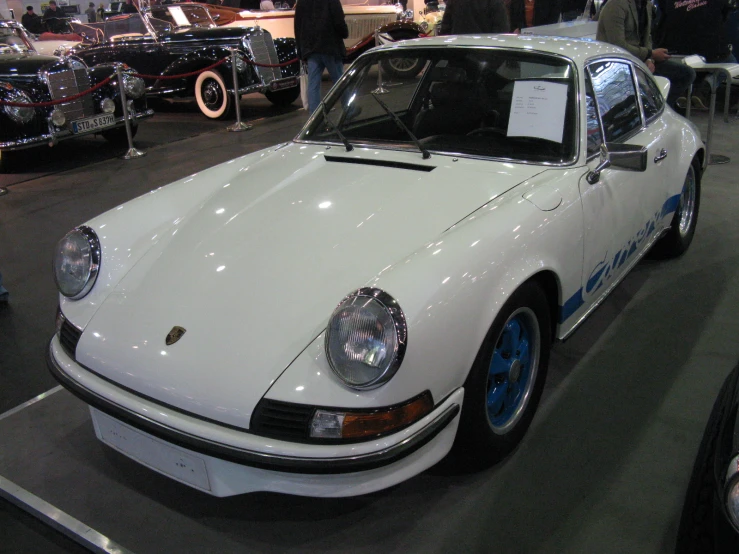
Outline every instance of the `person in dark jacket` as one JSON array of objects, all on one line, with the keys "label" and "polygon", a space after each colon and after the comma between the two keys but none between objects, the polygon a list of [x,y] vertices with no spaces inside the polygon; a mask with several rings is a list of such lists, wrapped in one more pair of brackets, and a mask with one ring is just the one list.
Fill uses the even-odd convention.
[{"label": "person in dark jacket", "polygon": [[519,31],[524,28],[556,23],[559,21],[561,10],[561,0],[511,0],[510,13],[511,30]]},{"label": "person in dark jacket", "polygon": [[127,14],[129,13],[134,14],[138,11],[136,7],[133,3],[132,0],[126,0],[126,2],[122,8],[121,11],[122,14]]},{"label": "person in dark jacket", "polygon": [[337,82],[343,72],[343,58],[346,52],[343,39],[348,38],[349,33],[340,0],[298,0],[295,10],[294,27],[298,57],[308,64],[308,103],[311,114],[321,102],[321,77],[324,69],[328,70],[333,83]]},{"label": "person in dark jacket", "polygon": [[35,13],[33,6],[29,5],[26,9],[26,13],[22,15],[21,21],[22,25],[30,32],[36,34],[41,34],[43,31],[43,24],[40,16]]},{"label": "person in dark jacket", "polygon": [[505,33],[510,31],[509,20],[504,0],[448,0],[439,30],[440,35]]},{"label": "person in dark jacket", "polygon": [[725,23],[730,10],[727,0],[713,0],[689,4],[684,1],[662,0],[663,16],[658,33],[657,43],[673,52],[686,55],[697,54],[705,57],[708,63],[736,63],[736,59],[730,49],[725,30]]}]

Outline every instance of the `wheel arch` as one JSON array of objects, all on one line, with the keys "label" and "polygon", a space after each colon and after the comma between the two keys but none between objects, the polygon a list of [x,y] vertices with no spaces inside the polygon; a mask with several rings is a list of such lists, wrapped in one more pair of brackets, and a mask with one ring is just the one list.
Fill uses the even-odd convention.
[{"label": "wheel arch", "polygon": [[542,289],[546,297],[550,313],[550,330],[552,342],[555,340],[559,316],[559,310],[562,303],[562,299],[561,284],[558,276],[553,269],[546,269],[535,274],[525,281],[520,286],[528,282],[534,282]]}]

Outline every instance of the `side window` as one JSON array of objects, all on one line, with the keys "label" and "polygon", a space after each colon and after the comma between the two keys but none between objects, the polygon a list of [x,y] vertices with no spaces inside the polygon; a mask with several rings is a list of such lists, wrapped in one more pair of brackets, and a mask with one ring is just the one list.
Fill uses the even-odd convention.
[{"label": "side window", "polygon": [[642,69],[637,67],[636,73],[640,95],[644,111],[645,118],[648,122],[662,110],[664,102],[661,92],[652,78],[648,76]]},{"label": "side window", "polygon": [[593,155],[598,153],[603,140],[600,124],[598,117],[595,97],[590,77],[587,71],[585,76],[586,88],[586,114],[587,136],[587,154],[588,158]]},{"label": "side window", "polygon": [[641,117],[631,72],[630,64],[612,61],[592,63],[589,70],[598,107],[602,119],[606,141],[610,142],[618,140],[641,126]]}]

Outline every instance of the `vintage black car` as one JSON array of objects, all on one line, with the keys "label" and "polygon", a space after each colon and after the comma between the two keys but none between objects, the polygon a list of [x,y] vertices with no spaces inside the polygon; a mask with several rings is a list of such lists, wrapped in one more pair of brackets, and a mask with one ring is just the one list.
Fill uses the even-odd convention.
[{"label": "vintage black car", "polygon": [[[259,28],[217,28],[206,9],[197,5],[155,6],[143,9],[140,13],[116,17],[103,23],[87,25],[101,30],[105,38],[96,44],[77,47],[70,52],[91,65],[114,62],[123,62],[135,68],[142,74],[166,77],[193,73],[208,67],[231,55],[230,48],[238,48],[237,67],[238,90],[242,94],[260,91],[275,105],[287,105],[298,99],[300,65],[298,61],[294,38],[273,39],[269,32]],[[147,82],[147,96],[152,97],[195,96],[202,113],[210,118],[228,118],[234,105],[232,67],[230,58],[226,63],[198,74],[176,79],[152,79]],[[262,67],[276,64],[297,60],[283,67]]]},{"label": "vintage black car", "polygon": [[[69,102],[41,107],[29,107],[0,105],[0,164],[7,165],[11,151],[46,144],[53,145],[59,141],[85,134],[98,133],[112,142],[123,143],[127,140],[119,85],[115,76],[112,81],[91,93]],[[110,64],[98,67],[89,67],[80,60],[68,57],[62,58],[37,53],[23,27],[14,21],[0,21],[0,102],[25,103],[44,103],[70,97],[93,87],[115,73],[115,67]],[[143,80],[132,75],[133,69],[125,68],[123,77],[127,100],[135,131],[139,120],[154,115],[147,107]]]},{"label": "vintage black car", "polygon": [[726,379],[715,402],[700,445],[687,491],[678,533],[676,554],[739,553],[739,363]]}]

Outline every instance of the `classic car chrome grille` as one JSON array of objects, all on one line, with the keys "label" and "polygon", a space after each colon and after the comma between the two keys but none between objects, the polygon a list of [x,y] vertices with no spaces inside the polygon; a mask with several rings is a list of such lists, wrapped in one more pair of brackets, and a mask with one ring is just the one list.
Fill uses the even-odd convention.
[{"label": "classic car chrome grille", "polygon": [[346,21],[349,31],[349,35],[348,39],[353,40],[358,40],[374,33],[375,29],[388,23],[394,22],[397,18],[396,14],[392,13],[390,14],[381,14],[369,16],[368,15],[346,16]]},{"label": "classic car chrome grille", "polygon": [[[271,35],[267,32],[263,32],[258,34],[252,34],[249,38],[252,52],[255,62],[262,64],[276,64],[280,63]],[[272,68],[264,67],[257,67],[258,72],[264,81],[265,84],[269,84],[273,80],[281,78],[281,71],[279,67]]]},{"label": "classic car chrome grille", "polygon": [[72,358],[75,358],[77,344],[78,344],[82,331],[76,327],[65,318],[61,326],[59,337],[60,343],[65,352]]},{"label": "classic car chrome grille", "polygon": [[252,416],[250,430],[256,434],[282,439],[303,440],[308,439],[309,427],[315,407],[307,405],[290,403],[266,399],[262,399],[257,406]]},{"label": "classic car chrome grille", "polygon": [[[70,69],[48,74],[48,80],[52,99],[56,100],[68,97],[91,88],[90,80],[86,69]],[[81,118],[93,116],[95,112],[92,95],[86,95],[78,99],[58,106],[64,113],[68,121],[76,120]]]}]

